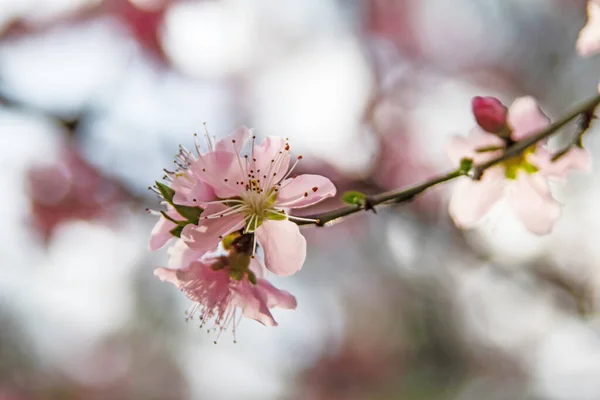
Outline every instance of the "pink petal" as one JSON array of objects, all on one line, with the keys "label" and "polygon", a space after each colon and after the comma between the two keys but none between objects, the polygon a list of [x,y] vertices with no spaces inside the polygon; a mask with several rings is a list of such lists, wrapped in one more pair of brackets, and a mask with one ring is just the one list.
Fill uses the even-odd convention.
[{"label": "pink petal", "polygon": [[265,279],[260,279],[257,283],[258,290],[262,293],[263,297],[265,298],[267,307],[270,308],[295,309],[297,306],[297,302],[295,297],[288,292],[276,288],[269,282]]},{"label": "pink petal", "polygon": [[504,169],[501,167],[492,167],[484,172],[484,174],[480,181],[473,181],[467,177],[459,178],[455,185],[449,206],[449,213],[457,226],[461,228],[468,228],[474,226],[481,218],[487,214],[496,202],[503,196],[505,185]]},{"label": "pink petal", "polygon": [[580,32],[576,45],[579,54],[585,57],[590,56],[596,53],[600,52],[600,1],[590,0],[587,6],[588,19],[587,23]]},{"label": "pink petal", "polygon": [[297,208],[306,207],[317,203],[326,198],[336,195],[336,189],[334,185],[329,179],[319,175],[304,174],[296,177],[287,179],[281,182],[281,187],[278,191],[275,206],[286,208]]},{"label": "pink petal", "polygon": [[515,141],[519,141],[546,128],[550,123],[549,119],[541,110],[536,100],[530,96],[517,98],[511,105],[508,112],[508,123],[512,130],[511,138]]},{"label": "pink petal", "polygon": [[475,150],[490,147],[505,147],[504,141],[496,135],[485,132],[480,128],[476,127],[471,132],[468,137],[460,136],[454,136],[450,138],[447,147],[447,153],[451,162],[458,166],[463,158],[471,158],[476,163],[480,163],[485,162],[499,155],[501,151],[478,152]]},{"label": "pink petal", "polygon": [[528,161],[537,167],[542,175],[559,180],[563,180],[571,170],[577,170],[587,172],[591,171],[591,160],[588,151],[578,147],[574,147],[556,161],[552,161],[554,153],[545,148],[539,147],[536,152],[528,156]]},{"label": "pink petal", "polygon": [[[149,244],[149,250],[154,251],[159,249],[163,247],[168,241],[174,237],[170,232],[176,225],[161,215],[158,221],[151,232],[151,236]],[[176,220],[180,217],[173,207],[169,205],[166,214],[170,217]]]},{"label": "pink petal", "polygon": [[523,223],[527,229],[533,233],[540,235],[544,235],[550,233],[554,224],[561,212],[559,204],[552,197],[546,180],[538,174],[529,174],[523,171],[519,171],[513,190],[509,194],[509,203],[517,216]]},{"label": "pink petal", "polygon": [[248,267],[251,272],[253,272],[258,279],[262,278],[265,276],[266,268],[263,261],[257,256],[255,256],[255,257],[251,259],[249,267]]},{"label": "pink petal", "polygon": [[227,207],[218,204],[214,204],[208,206],[204,211],[201,217],[198,225],[189,224],[185,226],[181,233],[181,237],[190,248],[200,251],[210,251],[215,249],[215,248],[225,235],[243,227],[244,225],[244,216],[238,213],[227,216],[215,218],[207,218],[207,216],[215,215],[219,212],[227,209]]},{"label": "pink petal", "polygon": [[252,158],[256,159],[251,168],[258,176],[261,180],[266,179],[274,183],[278,182],[285,177],[289,167],[289,163],[290,159],[289,150],[286,150],[286,141],[284,138],[269,136],[262,141],[261,146],[256,146],[253,151]]},{"label": "pink petal", "polygon": [[201,259],[206,253],[206,251],[200,251],[192,249],[185,244],[184,240],[178,239],[173,246],[170,247],[167,252],[169,256],[168,267],[174,269],[181,269],[189,267],[190,264]]},{"label": "pink petal", "polygon": [[213,151],[201,156],[191,167],[195,175],[201,180],[212,186],[217,196],[223,198],[235,197],[243,191],[243,186],[235,183],[244,180],[244,174],[240,166],[241,162],[238,155],[230,152],[218,151]]},{"label": "pink petal", "polygon": [[160,279],[161,281],[168,282],[174,284],[177,288],[181,288],[181,281],[178,279],[176,270],[175,270],[168,268],[159,267],[154,270],[154,275]]},{"label": "pink petal", "polygon": [[243,314],[245,317],[253,319],[267,326],[278,326],[267,306],[265,299],[256,286],[245,280],[243,280],[231,290],[235,291],[235,296],[232,301],[235,306],[242,308]]},{"label": "pink petal", "polygon": [[291,275],[298,271],[302,266],[306,257],[306,241],[300,232],[299,227],[294,223],[287,220],[277,221],[265,220],[256,231],[256,237],[264,252],[266,268],[272,272],[279,275],[286,276]]},{"label": "pink petal", "polygon": [[215,148],[216,151],[222,151],[231,152],[239,155],[242,149],[252,134],[250,130],[246,126],[242,126],[237,128],[234,132],[217,142]]},{"label": "pink petal", "polygon": [[215,199],[215,195],[214,191],[210,185],[197,179],[189,174],[185,174],[174,178],[171,187],[175,192],[175,195],[173,199],[173,203],[181,205],[194,206],[198,205],[198,202],[207,202]]}]

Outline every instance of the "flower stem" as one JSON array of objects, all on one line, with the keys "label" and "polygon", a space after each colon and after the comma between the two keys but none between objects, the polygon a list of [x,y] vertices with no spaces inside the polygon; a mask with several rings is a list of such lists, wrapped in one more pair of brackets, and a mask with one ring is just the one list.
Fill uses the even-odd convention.
[{"label": "flower stem", "polygon": [[[404,189],[390,191],[368,196],[362,204],[346,206],[320,214],[306,216],[302,218],[312,219],[316,221],[293,221],[300,225],[315,225],[320,227],[336,223],[343,217],[362,211],[371,210],[375,211],[374,207],[383,204],[396,204],[410,201],[423,192],[432,187],[465,175],[474,180],[479,180],[487,169],[497,164],[522,154],[528,148],[534,144],[550,137],[558,132],[561,128],[579,115],[591,116],[596,108],[600,103],[600,94],[579,105],[568,113],[539,132],[521,141],[515,143],[509,147],[500,155],[484,163],[474,165],[466,172],[460,168],[442,175],[429,179],[422,183]],[[589,124],[585,127],[586,131]]]}]

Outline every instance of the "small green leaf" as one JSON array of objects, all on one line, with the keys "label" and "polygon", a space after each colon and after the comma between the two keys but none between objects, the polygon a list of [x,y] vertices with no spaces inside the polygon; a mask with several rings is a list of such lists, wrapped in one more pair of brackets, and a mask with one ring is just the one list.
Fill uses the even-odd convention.
[{"label": "small green leaf", "polygon": [[173,204],[173,206],[178,213],[183,217],[190,222],[194,224],[198,224],[199,219],[203,211],[202,207],[196,207]]},{"label": "small green leaf", "polygon": [[185,225],[179,225],[177,226],[171,230],[170,231],[171,235],[172,235],[175,237],[180,238],[182,231]]},{"label": "small green leaf", "polygon": [[160,182],[156,181],[156,186],[164,199],[167,203],[172,204],[173,204],[173,198],[175,194],[174,190],[168,186]]},{"label": "small green leaf", "polygon": [[347,204],[350,205],[363,205],[367,198],[367,195],[361,192],[357,191],[346,191],[342,196],[342,201]]},{"label": "small green leaf", "polygon": [[463,158],[462,160],[461,158],[460,166],[459,168],[462,173],[467,174],[471,169],[473,165],[473,160],[468,158]]},{"label": "small green leaf", "polygon": [[164,211],[160,211],[161,215],[166,219],[176,224],[179,224],[179,221],[177,221],[170,216]]},{"label": "small green leaf", "polygon": [[267,214],[267,218],[270,220],[277,220],[275,221],[282,220],[286,220],[288,216],[273,212],[268,212]]}]

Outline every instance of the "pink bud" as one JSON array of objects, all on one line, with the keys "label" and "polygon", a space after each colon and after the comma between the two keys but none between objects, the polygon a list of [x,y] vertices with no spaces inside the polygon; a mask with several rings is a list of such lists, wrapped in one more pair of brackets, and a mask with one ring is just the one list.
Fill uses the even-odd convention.
[{"label": "pink bud", "polygon": [[490,133],[498,133],[506,126],[507,108],[497,99],[493,97],[481,97],[477,96],[472,99],[472,108],[474,116],[479,126],[486,131]]}]

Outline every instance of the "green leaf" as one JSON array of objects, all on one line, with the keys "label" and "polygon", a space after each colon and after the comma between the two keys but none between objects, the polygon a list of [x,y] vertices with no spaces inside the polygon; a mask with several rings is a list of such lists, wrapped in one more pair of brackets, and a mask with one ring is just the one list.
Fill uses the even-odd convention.
[{"label": "green leaf", "polygon": [[178,238],[181,236],[181,233],[185,225],[179,225],[171,230],[170,231],[171,235],[172,235]]},{"label": "green leaf", "polygon": [[172,204],[176,211],[183,217],[190,222],[194,224],[198,224],[199,219],[203,211],[204,210],[200,207],[187,206]]},{"label": "green leaf", "polygon": [[168,186],[160,182],[156,181],[156,186],[158,189],[160,193],[166,202],[170,204],[173,204],[173,198],[175,194],[174,190]]},{"label": "green leaf", "polygon": [[464,174],[467,174],[471,169],[473,165],[473,160],[468,158],[461,159],[459,170]]},{"label": "green leaf", "polygon": [[357,191],[346,191],[342,196],[342,201],[347,204],[350,205],[363,205],[367,198],[367,195],[361,192]]}]

